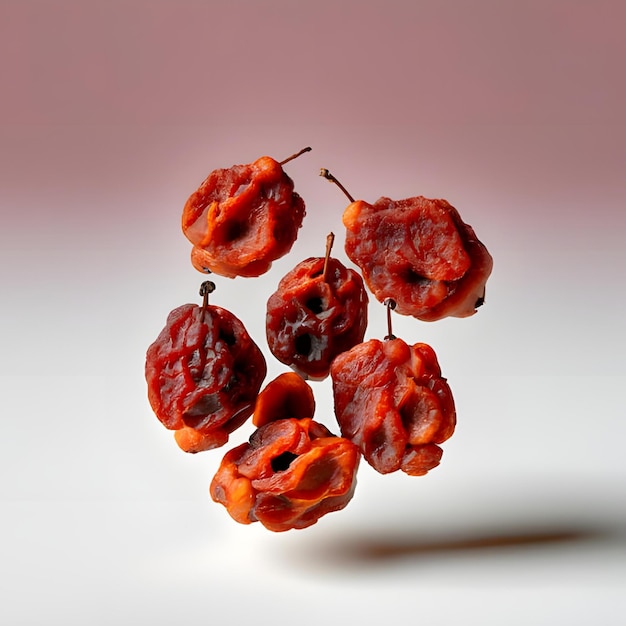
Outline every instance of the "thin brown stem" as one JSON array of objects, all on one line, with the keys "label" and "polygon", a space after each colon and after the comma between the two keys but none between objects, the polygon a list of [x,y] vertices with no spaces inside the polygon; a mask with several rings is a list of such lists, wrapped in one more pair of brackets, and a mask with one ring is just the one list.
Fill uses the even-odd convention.
[{"label": "thin brown stem", "polygon": [[215,291],[216,287],[215,283],[211,281],[205,281],[201,283],[199,295],[203,297],[203,302],[201,312],[202,319],[204,319],[204,316],[208,307],[209,294]]},{"label": "thin brown stem", "polygon": [[386,298],[383,303],[387,309],[387,322],[388,334],[383,339],[388,340],[396,339],[395,335],[393,335],[392,330],[392,324],[391,311],[396,308],[396,302],[390,298]]},{"label": "thin brown stem", "polygon": [[305,148],[281,161],[279,163],[281,166],[307,152],[311,151],[313,149],[310,147],[305,147]]},{"label": "thin brown stem", "polygon": [[330,255],[334,241],[334,237],[335,239],[334,233],[330,232],[327,237],[326,242],[326,247],[322,278],[324,282],[327,282],[327,278],[328,270]]},{"label": "thin brown stem", "polygon": [[339,187],[349,200],[351,202],[355,202],[355,200],[342,184],[326,169],[322,168],[319,175],[325,178]]}]

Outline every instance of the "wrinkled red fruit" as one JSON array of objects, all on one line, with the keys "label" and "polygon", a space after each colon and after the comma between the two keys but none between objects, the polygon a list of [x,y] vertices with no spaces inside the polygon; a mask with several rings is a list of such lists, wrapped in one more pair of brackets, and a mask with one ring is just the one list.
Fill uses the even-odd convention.
[{"label": "wrinkled red fruit", "polygon": [[258,395],[252,420],[254,425],[258,428],[272,421],[289,418],[301,419],[313,417],[315,409],[315,401],[312,388],[296,372],[287,372],[278,376],[266,385]]},{"label": "wrinkled red fruit", "polygon": [[453,435],[456,422],[455,407],[449,386],[441,374],[435,353],[428,345],[421,343],[410,346],[400,339],[378,340],[372,339],[337,357],[331,369],[335,410],[342,434],[358,445],[368,463],[382,474],[401,470],[410,475],[423,475],[439,464],[442,452],[438,445]]},{"label": "wrinkled red fruit", "polygon": [[326,274],[323,273],[325,258],[309,258],[299,264],[280,281],[276,292],[270,296],[267,305],[266,328],[268,344],[273,355],[280,361],[306,377],[314,379],[322,379],[328,376],[331,363],[336,356],[362,341],[367,327],[367,310],[368,300],[362,278],[354,271],[347,268],[337,259],[329,258]]},{"label": "wrinkled red fruit", "polygon": [[186,202],[182,217],[182,230],[194,247],[192,251],[192,263],[197,270],[204,272],[210,271],[231,278],[236,276],[255,277],[267,272],[274,261],[289,252],[295,241],[305,214],[305,206],[302,199],[294,190],[293,181],[284,171],[280,163],[270,157],[264,156],[249,164],[214,170]]},{"label": "wrinkled red fruit", "polygon": [[383,197],[372,205],[362,201],[355,201],[346,208],[343,217],[346,233],[345,250],[350,259],[361,268],[366,283],[380,303],[391,297],[396,303],[396,312],[426,321],[433,321],[446,317],[466,317],[474,314],[484,300],[486,282],[492,270],[492,258],[483,244],[477,239],[473,229],[462,221],[456,209],[443,199],[430,200],[420,196],[398,201]]},{"label": "wrinkled red fruit", "polygon": [[266,374],[266,363],[261,351],[248,334],[242,323],[231,312],[211,304],[204,308],[194,304],[187,304],[173,310],[168,316],[166,325],[154,343],[148,348],[145,367],[149,401],[157,417],[167,429],[176,431],[176,441],[183,450],[193,452],[219,447],[227,441],[230,433],[239,426],[252,414],[257,395]]},{"label": "wrinkled red fruit", "polygon": [[210,493],[213,500],[224,505],[233,519],[244,525],[258,521],[271,531],[280,532],[292,529],[301,529],[313,525],[325,514],[344,508],[352,498],[356,484],[356,476],[360,455],[357,447],[346,439],[332,435],[327,428],[309,418],[301,419],[290,418],[270,422],[255,431],[249,441],[226,453],[210,487]]}]

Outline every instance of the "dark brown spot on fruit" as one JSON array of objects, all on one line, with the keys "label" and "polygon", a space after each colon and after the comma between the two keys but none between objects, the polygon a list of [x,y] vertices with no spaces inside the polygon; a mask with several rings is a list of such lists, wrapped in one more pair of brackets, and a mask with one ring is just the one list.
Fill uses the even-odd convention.
[{"label": "dark brown spot on fruit", "polygon": [[270,464],[274,472],[278,472],[285,471],[297,457],[297,455],[289,451],[286,451],[271,460]]},{"label": "dark brown spot on fruit", "polygon": [[302,356],[307,356],[311,353],[312,347],[312,339],[311,335],[307,334],[303,334],[296,337],[295,342],[295,349],[296,353]]},{"label": "dark brown spot on fruit", "polygon": [[324,303],[321,297],[312,297],[307,300],[305,304],[306,308],[310,310],[313,313],[317,315],[324,311]]}]

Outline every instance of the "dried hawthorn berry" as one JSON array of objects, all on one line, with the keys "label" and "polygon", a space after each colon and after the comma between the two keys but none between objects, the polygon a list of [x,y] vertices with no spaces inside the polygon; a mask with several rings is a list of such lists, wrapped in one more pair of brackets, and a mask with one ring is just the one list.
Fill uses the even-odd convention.
[{"label": "dried hawthorn berry", "polygon": [[[345,250],[347,255],[361,270],[367,286],[381,303],[392,297],[397,304],[396,311],[401,314],[413,316],[423,321],[434,321],[447,317],[469,317],[484,303],[486,283],[492,269],[492,258],[471,227],[463,222],[457,210],[444,199],[429,199],[419,196],[395,201],[383,196],[373,204],[354,199],[339,185],[351,202],[342,215],[346,229]],[[326,169],[321,174],[332,181],[338,182]]]},{"label": "dried hawthorn berry", "polygon": [[289,418],[301,419],[314,416],[315,402],[313,391],[309,385],[296,372],[286,372],[275,378],[262,389],[257,398],[252,421],[256,427],[260,427],[272,421]]},{"label": "dried hawthorn berry", "polygon": [[271,352],[277,359],[305,377],[320,380],[328,376],[333,358],[362,341],[366,332],[368,299],[362,279],[358,273],[345,267],[340,261],[327,255],[326,259],[317,257],[304,260],[282,278],[275,293],[271,295],[267,303],[266,328],[267,341]]},{"label": "dried hawthorn berry", "polygon": [[213,500],[224,505],[233,519],[242,524],[248,524],[258,521],[268,529],[277,532],[305,528],[314,524],[324,515],[344,508],[353,497],[360,454],[357,447],[347,439],[333,435],[326,427],[308,418],[299,419],[289,418],[267,423],[252,434],[249,441],[227,452],[210,486],[210,493]]},{"label": "dried hawthorn berry", "polygon": [[147,349],[145,369],[149,401],[157,417],[167,429],[174,430],[177,443],[185,451],[196,452],[221,446],[227,441],[230,433],[237,428],[252,414],[257,395],[267,371],[266,363],[261,351],[250,337],[240,320],[228,311],[218,306],[187,304],[174,309],[168,316],[166,325],[152,345]]},{"label": "dried hawthorn berry", "polygon": [[214,170],[188,199],[184,207],[182,217],[182,231],[193,245],[191,257],[193,266],[201,272],[210,271],[219,275],[232,278],[236,276],[255,277],[267,272],[274,261],[289,252],[295,241],[305,214],[305,203],[294,190],[293,180],[284,172],[282,165],[297,155],[283,161],[279,162],[268,156],[264,156],[249,164]]},{"label": "dried hawthorn berry", "polygon": [[335,359],[331,368],[335,413],[343,435],[358,445],[366,461],[379,472],[384,474],[400,470],[410,475],[423,475],[439,464],[442,452],[438,445],[453,435],[456,422],[454,402],[448,384],[442,376],[435,353],[430,346],[420,343],[410,346],[400,339],[392,338],[384,341],[373,339],[358,345]]}]

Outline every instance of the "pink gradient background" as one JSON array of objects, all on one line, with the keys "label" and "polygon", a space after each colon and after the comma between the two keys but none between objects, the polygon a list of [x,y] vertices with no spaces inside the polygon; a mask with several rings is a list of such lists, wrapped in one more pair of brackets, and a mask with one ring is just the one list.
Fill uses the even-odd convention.
[{"label": "pink gradient background", "polygon": [[[0,271],[2,283],[0,382],[4,435],[0,442],[0,511],[8,528],[0,542],[2,552],[0,621],[7,624],[174,623],[198,624],[227,614],[223,601],[238,603],[241,621],[269,619],[276,607],[308,606],[298,624],[317,624],[323,611],[310,598],[325,597],[324,614],[349,611],[362,624],[415,615],[429,624],[562,624],[615,623],[625,606],[624,441],[626,233],[625,3],[614,1],[340,1],[62,1],[0,0]],[[409,342],[426,341],[435,347],[458,404],[459,428],[445,448],[442,466],[422,480],[376,475],[364,466],[352,505],[304,532],[273,537],[257,526],[239,527],[208,499],[207,487],[222,454],[180,455],[147,406],[143,368],[145,352],[174,306],[196,299],[201,276],[189,264],[189,245],[179,229],[182,204],[210,170],[256,159],[264,153],[282,159],[308,144],[314,149],[287,167],[308,206],[304,226],[292,252],[257,281],[219,279],[215,301],[239,315],[268,356],[269,377],[285,370],[270,358],[264,339],[264,303],[282,275],[303,257],[322,254],[327,231],[338,234],[335,255],[342,259],[342,193],[317,175],[320,167],[329,168],[358,198],[446,197],[489,247],[495,261],[485,307],[472,319],[426,324],[394,316],[394,332]],[[332,426],[330,383],[315,383],[319,419]],[[368,338],[385,334],[384,312],[372,301]]]}]

